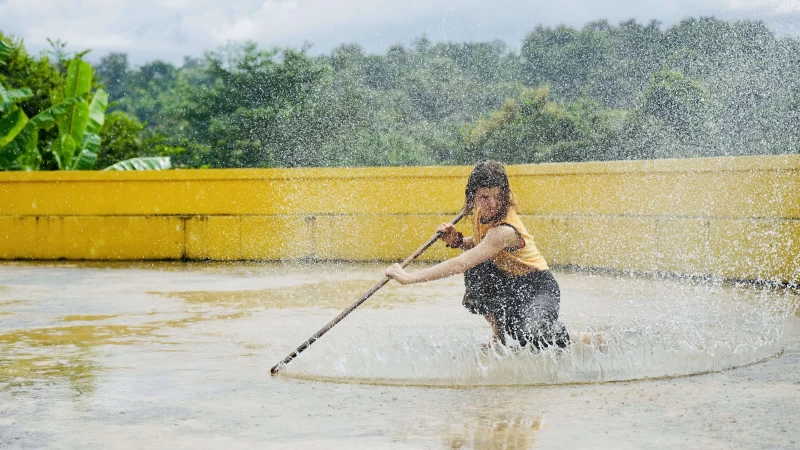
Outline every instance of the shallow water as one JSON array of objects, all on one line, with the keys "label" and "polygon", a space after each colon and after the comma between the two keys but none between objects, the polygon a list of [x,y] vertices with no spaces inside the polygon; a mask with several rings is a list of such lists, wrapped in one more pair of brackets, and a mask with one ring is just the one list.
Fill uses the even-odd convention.
[{"label": "shallow water", "polygon": [[185,264],[5,263],[0,266],[0,448],[71,447],[94,448],[186,447],[277,448],[467,448],[660,447],[683,445],[717,448],[791,447],[800,444],[796,415],[800,407],[800,337],[797,332],[797,295],[785,290],[723,284],[556,272],[562,288],[562,320],[572,332],[601,337],[604,342],[576,342],[567,352],[479,351],[479,344],[490,339],[487,322],[460,307],[461,281],[459,277],[413,286],[388,285],[273,378],[268,369],[382,278],[382,265]]}]

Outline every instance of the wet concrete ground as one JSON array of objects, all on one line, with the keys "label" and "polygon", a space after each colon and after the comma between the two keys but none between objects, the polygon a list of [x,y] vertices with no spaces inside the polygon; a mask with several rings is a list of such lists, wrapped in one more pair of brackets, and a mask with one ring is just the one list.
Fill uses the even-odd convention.
[{"label": "wet concrete ground", "polygon": [[[784,353],[755,364],[703,375],[609,383],[496,387],[429,387],[327,382],[294,378],[290,369],[284,376],[271,377],[268,369],[382,277],[382,265],[324,265],[140,263],[136,264],[6,263],[0,264],[0,448],[496,448],[800,448],[800,337],[797,316],[790,316]],[[344,344],[371,346],[352,340],[362,335],[379,339],[385,329],[407,325],[474,329],[478,341],[488,337],[489,329],[481,318],[467,314],[460,306],[461,280],[456,277],[423,285],[401,287],[390,284],[312,347],[319,356]],[[611,299],[657,290],[688,289],[683,281],[661,281],[556,273],[563,290],[562,318],[572,329],[643,312],[632,307],[625,311]],[[314,366],[311,350],[296,360],[299,368]],[[778,291],[767,295],[781,300],[794,294]],[[719,287],[710,292],[729,295],[732,288]]]}]

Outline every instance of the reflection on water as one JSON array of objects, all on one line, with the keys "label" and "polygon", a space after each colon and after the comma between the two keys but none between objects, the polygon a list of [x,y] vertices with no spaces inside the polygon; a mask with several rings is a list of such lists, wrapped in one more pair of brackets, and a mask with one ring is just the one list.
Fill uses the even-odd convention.
[{"label": "reflection on water", "polygon": [[[563,293],[561,318],[573,334],[573,344],[565,350],[532,351],[527,348],[483,348],[480,344],[489,341],[489,327],[480,317],[468,314],[460,306],[461,282],[458,277],[429,284],[402,287],[391,282],[360,309],[284,369],[282,375],[317,380],[387,384],[441,385],[518,385],[613,381],[697,374],[745,365],[778,355],[783,349],[787,317],[797,310],[797,295],[789,291],[695,282],[558,274]],[[240,341],[240,354],[254,356],[266,348],[291,351],[322,324],[310,327],[304,319],[307,308],[342,310],[380,278],[380,268],[360,266],[304,267],[266,266],[260,273],[257,266],[168,266],[170,271],[194,278],[192,282],[177,281],[169,272],[142,270],[138,264],[124,273],[105,266],[92,272],[106,280],[74,283],[63,289],[58,286],[75,267],[43,266],[66,276],[53,278],[53,285],[25,284],[0,289],[0,351],[0,386],[5,388],[56,378],[70,379],[76,391],[89,392],[98,354],[106,346],[160,345],[180,350],[180,343],[172,340],[168,331],[216,321],[243,321],[262,311],[282,311],[291,331],[268,342]],[[18,265],[20,271],[43,270],[38,266]]]},{"label": "reflection on water", "polygon": [[109,319],[116,317],[115,315],[76,315],[72,316],[67,316],[62,319],[65,322],[69,322],[86,321],[88,322]]},{"label": "reflection on water", "polygon": [[[5,390],[32,385],[37,382],[50,382],[66,378],[76,393],[83,394],[92,392],[96,372],[101,369],[95,362],[97,348],[104,345],[132,345],[134,338],[148,335],[153,329],[152,327],[133,327],[121,325],[76,325],[70,326],[46,327],[0,333],[0,350],[3,356],[0,360],[0,389]],[[72,321],[79,320],[74,317],[68,318]]]},{"label": "reflection on water", "polygon": [[39,328],[31,330],[22,330],[0,334],[0,344],[28,345],[32,347],[43,346],[72,346],[80,348],[91,347],[103,344],[112,343],[126,344],[124,340],[120,341],[119,339],[147,333],[148,329],[144,327],[132,327],[120,325],[85,326],[70,326],[47,328]]},{"label": "reflection on water", "polygon": [[[311,282],[293,286],[282,286],[257,290],[217,291],[193,291],[165,293],[155,292],[151,293],[185,300],[189,303],[216,305],[246,310],[254,308],[289,309],[310,307],[343,309],[363,294],[366,289],[364,280],[327,280],[323,282]],[[387,286],[373,300],[362,307],[366,308],[390,308],[398,305],[416,303],[425,297],[402,295],[398,292],[397,286]]]},{"label": "reflection on water", "polygon": [[[0,391],[15,391],[36,385],[66,381],[76,394],[93,393],[97,373],[106,369],[96,361],[108,353],[109,346],[134,348],[146,345],[161,351],[186,351],[171,336],[171,331],[206,322],[243,320],[262,309],[285,309],[315,307],[339,308],[347,304],[370,282],[345,273],[326,277],[317,275],[319,267],[268,265],[264,268],[250,265],[149,263],[97,263],[75,264],[9,262],[2,265],[12,282],[10,286],[0,286]],[[369,306],[387,308],[393,305],[415,303],[423,298],[396,295],[396,287],[389,287]],[[266,342],[240,342],[241,356],[254,356],[272,344]],[[176,282],[169,272],[199,277],[193,283]],[[252,269],[267,279],[252,276]],[[48,277],[38,275],[39,271],[48,271]],[[186,292],[187,285],[198,289]]]},{"label": "reflection on water", "polygon": [[[0,306],[8,310],[0,314],[0,391],[13,391],[40,383],[50,383],[66,379],[76,394],[90,394],[94,389],[94,383],[98,372],[106,369],[96,363],[105,346],[135,346],[145,344],[158,344],[162,346],[175,346],[179,345],[167,337],[166,330],[186,327],[191,324],[205,321],[234,320],[250,315],[245,311],[215,311],[204,309],[182,308],[178,318],[169,318],[175,314],[167,311],[151,311],[144,314],[86,314],[68,315],[48,314],[56,297],[49,296],[35,300],[0,300]],[[19,328],[27,322],[19,320],[9,321],[21,317],[39,325]],[[250,349],[264,348],[267,344],[249,344]],[[10,318],[2,322],[4,316]]]},{"label": "reflection on water", "polygon": [[37,382],[50,382],[62,380],[66,380],[77,394],[87,394],[93,391],[96,374],[99,368],[88,354],[83,353],[76,355],[62,355],[56,358],[54,355],[24,356],[15,355],[14,358],[0,362],[0,391],[12,390],[18,392],[21,388],[33,386]]},{"label": "reflection on water", "polygon": [[515,416],[507,414],[501,414],[495,417],[478,417],[473,421],[457,426],[452,426],[443,439],[444,448],[457,449],[490,450],[500,449],[507,450],[518,450],[534,448],[535,436],[543,426],[541,419],[535,419],[523,416]]}]

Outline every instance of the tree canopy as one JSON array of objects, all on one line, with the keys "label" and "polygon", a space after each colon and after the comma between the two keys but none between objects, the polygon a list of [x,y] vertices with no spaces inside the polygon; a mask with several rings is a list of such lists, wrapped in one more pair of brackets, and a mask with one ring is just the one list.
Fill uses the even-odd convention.
[{"label": "tree canopy", "polygon": [[[470,164],[481,158],[495,158],[511,163],[684,157],[798,152],[800,132],[800,41],[791,37],[776,37],[763,23],[754,21],[728,22],[706,17],[688,19],[666,29],[655,21],[643,25],[632,20],[613,25],[605,21],[590,22],[581,28],[535,26],[516,51],[501,41],[462,43],[433,43],[423,35],[409,45],[393,45],[383,54],[368,54],[357,44],[343,44],[326,55],[312,56],[307,48],[262,48],[250,42],[232,44],[206,53],[202,58],[186,57],[180,66],[157,60],[132,68],[123,52],[105,55],[97,66],[95,84],[109,92],[110,113],[101,133],[105,136],[98,158],[108,165],[131,156],[171,156],[178,167],[263,167]],[[36,58],[26,54],[21,45],[15,45],[12,63],[0,69],[0,82],[9,88],[28,86],[34,94],[19,105],[30,116],[47,108],[64,77],[63,64],[47,56]]]}]

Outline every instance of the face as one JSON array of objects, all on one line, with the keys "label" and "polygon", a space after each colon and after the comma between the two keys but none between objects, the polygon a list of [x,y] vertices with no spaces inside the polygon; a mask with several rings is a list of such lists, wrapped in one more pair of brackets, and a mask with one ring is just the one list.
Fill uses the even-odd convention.
[{"label": "face", "polygon": [[480,213],[482,219],[487,220],[496,216],[500,209],[503,203],[501,193],[502,192],[500,187],[493,187],[491,188],[479,188],[476,190],[475,203]]}]

